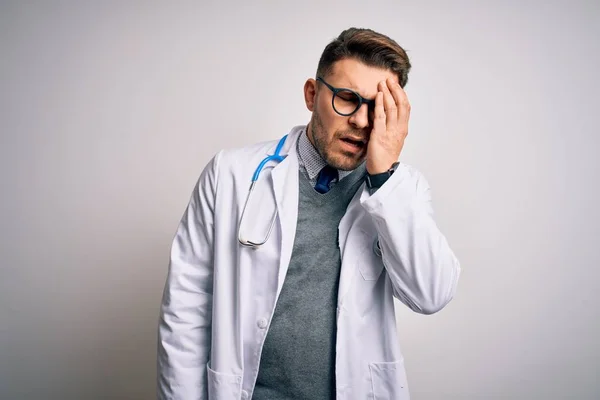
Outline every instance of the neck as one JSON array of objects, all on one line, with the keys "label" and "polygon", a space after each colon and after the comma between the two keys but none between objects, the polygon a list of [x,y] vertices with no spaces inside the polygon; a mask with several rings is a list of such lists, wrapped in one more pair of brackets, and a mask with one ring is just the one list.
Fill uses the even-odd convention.
[{"label": "neck", "polygon": [[312,133],[312,118],[311,121],[307,124],[306,131],[307,136],[309,141],[316,150],[316,147]]}]

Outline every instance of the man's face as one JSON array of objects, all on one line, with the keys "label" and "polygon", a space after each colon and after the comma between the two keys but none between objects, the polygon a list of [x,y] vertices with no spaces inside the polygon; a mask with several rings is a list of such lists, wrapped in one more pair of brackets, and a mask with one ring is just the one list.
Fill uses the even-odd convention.
[{"label": "man's face", "polygon": [[[353,170],[363,162],[367,153],[367,146],[372,126],[372,114],[368,112],[368,104],[363,104],[357,112],[350,116],[339,115],[332,107],[333,92],[324,84],[309,78],[305,85],[305,98],[308,109],[313,112],[308,129],[308,137],[319,153],[328,164],[340,170]],[[393,78],[397,83],[397,77],[392,71],[368,66],[354,59],[345,59],[335,63],[330,74],[322,78],[330,85],[337,88],[350,88],[366,99],[375,99],[377,92],[378,83],[388,78]]]}]

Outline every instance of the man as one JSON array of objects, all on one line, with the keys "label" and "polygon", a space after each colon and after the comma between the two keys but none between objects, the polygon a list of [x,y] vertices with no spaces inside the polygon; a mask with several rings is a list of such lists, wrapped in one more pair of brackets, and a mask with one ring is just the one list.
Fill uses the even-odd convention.
[{"label": "man", "polygon": [[[315,79],[308,79],[304,87],[305,102],[312,115],[308,125],[295,127],[283,140],[219,152],[203,170],[174,239],[159,328],[158,385],[160,399],[409,399],[405,370],[397,338],[393,298],[398,299],[417,313],[430,314],[441,310],[454,295],[460,270],[459,263],[433,219],[429,184],[416,169],[398,161],[407,135],[410,106],[404,91],[410,66],[406,52],[393,40],[372,30],[349,28],[326,47],[319,62]],[[259,174],[249,201],[247,197],[254,170],[266,156],[278,153],[286,159],[274,157]]]}]

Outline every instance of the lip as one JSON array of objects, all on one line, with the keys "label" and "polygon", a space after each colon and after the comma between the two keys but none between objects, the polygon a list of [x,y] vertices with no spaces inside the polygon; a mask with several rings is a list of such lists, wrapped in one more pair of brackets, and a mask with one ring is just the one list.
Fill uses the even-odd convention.
[{"label": "lip", "polygon": [[[353,153],[358,153],[364,150],[366,146],[366,141],[361,139],[347,138],[343,138],[338,140],[341,142],[342,147]],[[349,142],[348,140],[350,140],[356,142],[356,143]]]},{"label": "lip", "polygon": [[344,140],[350,140],[355,142],[359,142],[363,144],[363,145],[367,143],[367,140],[363,138],[357,137],[355,137],[347,136],[339,139]]}]

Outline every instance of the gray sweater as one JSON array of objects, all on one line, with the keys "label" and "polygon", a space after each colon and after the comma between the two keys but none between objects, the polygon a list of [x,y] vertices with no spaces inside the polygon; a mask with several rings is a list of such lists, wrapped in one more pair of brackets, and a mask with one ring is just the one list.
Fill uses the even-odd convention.
[{"label": "gray sweater", "polygon": [[341,261],[338,243],[338,225],[355,193],[363,182],[365,163],[332,187],[330,191],[324,194],[316,192],[303,172],[300,172],[299,205],[297,227],[293,250],[288,270],[262,350],[258,376],[252,399],[257,400],[300,399],[335,399],[335,352],[337,296]]}]

